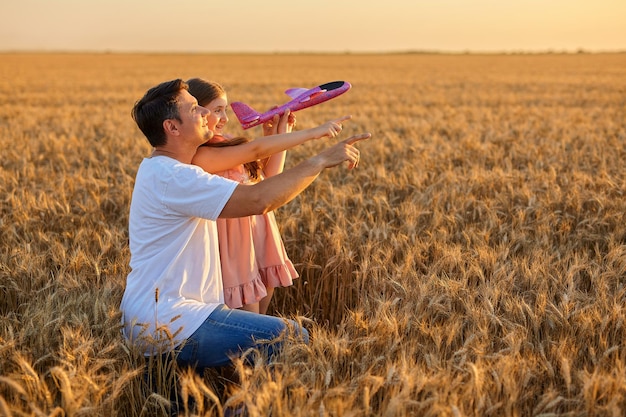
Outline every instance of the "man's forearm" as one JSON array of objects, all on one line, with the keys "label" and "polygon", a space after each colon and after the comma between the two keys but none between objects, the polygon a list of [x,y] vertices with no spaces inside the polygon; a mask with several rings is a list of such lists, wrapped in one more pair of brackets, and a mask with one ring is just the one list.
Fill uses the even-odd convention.
[{"label": "man's forearm", "polygon": [[359,151],[352,145],[357,142],[372,137],[368,132],[350,137],[326,149],[317,155],[306,160],[281,174],[268,178],[254,185],[238,185],[219,217],[241,217],[269,212],[285,204],[291,200],[311,184],[324,169],[340,165],[344,162],[349,162],[349,169],[355,168],[359,161]]},{"label": "man's forearm", "polygon": [[280,174],[273,176],[253,185],[238,185],[219,217],[225,218],[240,217],[270,212],[287,203],[293,199],[311,184],[325,167],[322,158],[315,156]]}]

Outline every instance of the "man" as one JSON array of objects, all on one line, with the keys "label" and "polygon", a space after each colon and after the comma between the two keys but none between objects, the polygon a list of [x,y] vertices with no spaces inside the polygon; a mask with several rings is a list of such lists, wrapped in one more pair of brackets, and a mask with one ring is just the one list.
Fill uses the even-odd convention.
[{"label": "man", "polygon": [[[358,141],[369,138],[371,134],[361,134],[340,142],[281,174],[252,185],[245,185],[207,173],[190,162],[198,147],[212,137],[205,118],[210,111],[200,106],[188,91],[186,83],[180,79],[162,83],[150,89],[135,105],[132,112],[133,118],[154,149],[151,157],[144,159],[138,170],[130,208],[129,231],[131,258],[131,268],[121,305],[126,337],[143,348],[146,355],[162,354],[175,349],[179,363],[194,366],[198,369],[228,365],[232,357],[251,347],[266,347],[270,355],[277,345],[261,345],[260,341],[274,339],[286,330],[287,322],[280,318],[230,309],[224,305],[216,224],[217,217],[231,218],[266,213],[286,204],[312,183],[322,170],[347,162],[351,168],[358,166],[360,152],[352,145]],[[311,129],[309,135],[334,137],[342,131],[343,118]],[[291,322],[297,332],[308,343],[308,332]]]}]

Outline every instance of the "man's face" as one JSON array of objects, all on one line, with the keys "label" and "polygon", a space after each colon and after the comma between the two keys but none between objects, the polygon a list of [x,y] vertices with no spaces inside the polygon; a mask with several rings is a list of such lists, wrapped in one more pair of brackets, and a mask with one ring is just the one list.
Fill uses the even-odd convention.
[{"label": "man's face", "polygon": [[207,116],[210,112],[206,108],[199,106],[196,99],[186,90],[182,90],[178,98],[179,115],[182,123],[179,123],[178,129],[181,133],[181,137],[190,140],[197,141],[198,146],[212,138],[213,133],[209,128],[207,124]]}]

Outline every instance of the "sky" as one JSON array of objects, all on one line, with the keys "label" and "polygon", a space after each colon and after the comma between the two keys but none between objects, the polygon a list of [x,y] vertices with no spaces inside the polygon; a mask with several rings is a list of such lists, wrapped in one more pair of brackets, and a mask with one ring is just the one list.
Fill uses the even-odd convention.
[{"label": "sky", "polygon": [[626,0],[316,0],[312,1],[254,0],[0,0],[0,51],[208,52],[400,52],[404,51],[449,52],[495,52],[626,51]]}]

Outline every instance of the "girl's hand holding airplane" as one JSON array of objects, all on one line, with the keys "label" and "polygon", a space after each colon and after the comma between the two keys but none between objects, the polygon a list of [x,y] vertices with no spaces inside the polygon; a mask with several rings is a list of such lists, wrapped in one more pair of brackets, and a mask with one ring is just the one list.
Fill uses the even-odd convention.
[{"label": "girl's hand holding airplane", "polygon": [[[287,109],[283,114],[279,116],[278,114],[274,115],[272,119],[268,121],[263,124],[263,130],[264,136],[268,136],[273,135],[284,133],[291,133],[296,124],[296,116]],[[276,108],[278,106],[274,106],[272,109]]]}]

